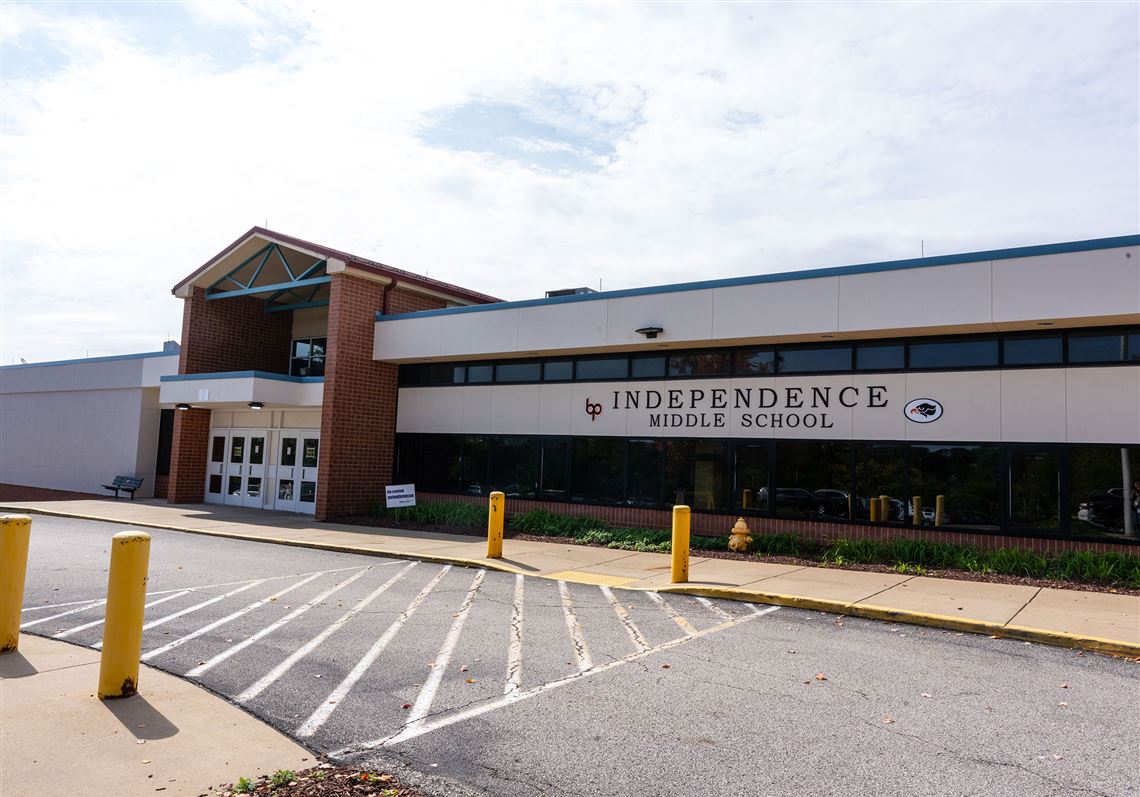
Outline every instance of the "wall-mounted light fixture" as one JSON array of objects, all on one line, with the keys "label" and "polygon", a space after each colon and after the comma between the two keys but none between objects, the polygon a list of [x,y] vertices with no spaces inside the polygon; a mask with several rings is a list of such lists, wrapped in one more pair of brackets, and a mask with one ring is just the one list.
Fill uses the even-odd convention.
[{"label": "wall-mounted light fixture", "polygon": [[187,403],[177,403],[174,407],[178,410],[183,411],[191,409],[191,405]]},{"label": "wall-mounted light fixture", "polygon": [[252,401],[248,403],[248,407],[253,410],[260,410],[264,408],[264,403],[259,401]]},{"label": "wall-mounted light fixture", "polygon": [[643,335],[648,339],[652,339],[656,338],[664,331],[662,327],[654,326],[649,326],[634,330],[639,334]]}]

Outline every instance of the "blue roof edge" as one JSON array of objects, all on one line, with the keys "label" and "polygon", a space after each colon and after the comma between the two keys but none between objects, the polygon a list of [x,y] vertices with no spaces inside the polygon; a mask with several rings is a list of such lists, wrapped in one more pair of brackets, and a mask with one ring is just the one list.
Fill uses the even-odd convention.
[{"label": "blue roof edge", "polygon": [[178,357],[180,352],[157,351],[159,352],[151,352],[83,358],[66,360],[13,364],[0,366],[0,370],[19,369],[66,365],[92,363],[103,363],[115,361],[152,358],[169,356]]},{"label": "blue roof edge", "polygon": [[875,273],[907,269],[1058,254],[1135,246],[1140,246],[1140,234],[1104,238],[900,260],[800,270],[796,271],[672,284],[640,288],[485,304],[387,315],[377,311],[375,318],[376,322],[383,321],[449,315],[649,295],[838,276]]},{"label": "blue roof edge", "polygon": [[323,382],[325,377],[305,377],[252,370],[246,371],[222,372],[166,375],[160,377],[160,382],[170,382],[215,379],[256,378],[299,383],[310,383]]}]

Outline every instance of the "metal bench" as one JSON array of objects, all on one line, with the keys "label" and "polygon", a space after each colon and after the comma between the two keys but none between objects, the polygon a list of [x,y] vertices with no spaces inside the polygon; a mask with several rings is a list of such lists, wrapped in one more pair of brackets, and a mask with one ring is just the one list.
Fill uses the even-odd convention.
[{"label": "metal bench", "polygon": [[116,500],[120,491],[128,493],[132,501],[135,491],[142,485],[143,481],[142,477],[119,475],[114,478],[111,485],[102,485],[104,489],[115,491],[115,496]]}]

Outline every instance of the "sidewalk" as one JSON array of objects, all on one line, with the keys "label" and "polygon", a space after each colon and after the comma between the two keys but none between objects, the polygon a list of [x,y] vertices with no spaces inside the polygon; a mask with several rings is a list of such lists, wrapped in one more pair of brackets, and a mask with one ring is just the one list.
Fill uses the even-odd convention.
[{"label": "sidewalk", "polygon": [[96,697],[100,652],[62,642],[22,634],[18,651],[0,655],[0,793],[12,797],[69,793],[93,795],[201,795],[211,786],[282,769],[302,770],[318,763],[308,751],[242,710],[190,682],[143,665],[140,675],[140,693],[127,699],[100,701]]},{"label": "sidewalk", "polygon": [[204,504],[174,505],[151,499],[134,501],[81,500],[5,502],[0,511],[47,514],[342,551],[452,563],[582,583],[740,599],[971,632],[1129,656],[1140,656],[1140,596],[1069,590],[700,557],[690,558],[690,583],[671,585],[669,555],[520,540],[505,540],[503,559],[486,559],[486,540],[436,533],[387,529],[317,522],[303,515]]}]

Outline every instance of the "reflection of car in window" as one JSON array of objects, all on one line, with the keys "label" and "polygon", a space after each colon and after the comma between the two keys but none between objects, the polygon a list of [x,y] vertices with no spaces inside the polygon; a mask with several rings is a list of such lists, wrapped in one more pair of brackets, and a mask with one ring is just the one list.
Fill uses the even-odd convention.
[{"label": "reflection of car in window", "polygon": [[1098,528],[1113,532],[1123,531],[1123,520],[1124,492],[1123,488],[1110,488],[1103,490],[1094,490],[1090,492],[1085,502],[1081,503],[1078,509],[1078,519]]},{"label": "reflection of car in window", "polygon": [[815,513],[822,517],[848,517],[848,495],[845,491],[833,489],[819,489],[812,493],[815,505]]}]

